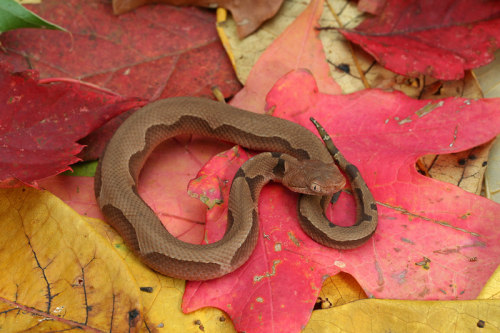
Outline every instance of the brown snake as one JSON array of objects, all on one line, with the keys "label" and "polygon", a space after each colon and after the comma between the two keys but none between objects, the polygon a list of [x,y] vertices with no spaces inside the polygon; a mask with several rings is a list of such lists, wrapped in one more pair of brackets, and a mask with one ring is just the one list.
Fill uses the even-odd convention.
[{"label": "brown snake", "polygon": [[[222,276],[238,268],[249,258],[256,244],[259,233],[257,208],[260,189],[270,180],[281,181],[286,186],[301,193],[298,208],[299,221],[303,230],[316,241],[327,246],[340,249],[350,249],[361,245],[371,237],[377,227],[377,209],[372,196],[356,167],[346,161],[333,145],[331,156],[321,140],[304,127],[289,121],[266,115],[252,113],[221,103],[195,97],[177,97],[156,101],[137,111],[120,126],[111,139],[100,161],[95,177],[95,192],[98,203],[107,220],[118,232],[129,246],[148,266],[165,275],[190,280],[206,280]],[[271,152],[257,155],[240,168],[234,178],[230,193],[226,233],[222,239],[214,243],[202,245],[188,243],[178,240],[167,231],[154,212],[137,194],[137,183],[140,171],[152,150],[162,142],[179,134],[194,134],[211,137],[238,144],[251,149]],[[336,226],[326,219],[324,211],[333,193],[339,191],[345,184],[345,179],[332,160],[332,156],[350,180],[357,206],[356,222],[353,226],[345,227]]]}]

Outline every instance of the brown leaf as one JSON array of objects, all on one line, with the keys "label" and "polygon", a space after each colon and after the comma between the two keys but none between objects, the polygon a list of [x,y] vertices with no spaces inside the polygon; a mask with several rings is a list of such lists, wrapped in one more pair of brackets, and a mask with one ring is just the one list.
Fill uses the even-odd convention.
[{"label": "brown leaf", "polygon": [[480,194],[484,175],[486,168],[488,158],[488,154],[492,145],[491,141],[472,149],[456,153],[441,155],[425,155],[421,160],[424,164],[429,176],[438,180],[454,184],[471,193]]}]

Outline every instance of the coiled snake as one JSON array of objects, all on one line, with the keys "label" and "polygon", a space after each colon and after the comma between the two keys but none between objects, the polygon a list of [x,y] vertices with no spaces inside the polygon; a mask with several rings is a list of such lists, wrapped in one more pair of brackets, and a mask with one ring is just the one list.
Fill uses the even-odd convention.
[{"label": "coiled snake", "polygon": [[[298,124],[271,116],[252,113],[221,103],[195,97],[177,97],[156,101],[137,111],[120,126],[110,141],[99,163],[95,178],[95,194],[99,205],[108,222],[115,228],[129,246],[148,266],[165,275],[190,280],[205,280],[219,277],[234,270],[243,264],[252,253],[259,235],[257,206],[260,189],[270,180],[276,180],[295,191],[302,193],[298,206],[299,221],[303,230],[316,241],[327,246],[340,249],[347,249],[359,246],[371,237],[377,227],[377,209],[372,196],[356,167],[348,162],[333,148],[333,157],[349,179],[357,205],[356,224],[348,227],[335,226],[326,219],[324,211],[332,195],[345,185],[345,180],[322,141],[311,132]],[[251,149],[268,152],[256,156],[240,168],[233,181],[229,201],[227,230],[223,238],[215,243],[200,245],[182,242],[168,232],[153,211],[137,194],[137,183],[140,171],[148,156],[157,145],[169,138],[186,133],[207,136],[238,144]]]}]

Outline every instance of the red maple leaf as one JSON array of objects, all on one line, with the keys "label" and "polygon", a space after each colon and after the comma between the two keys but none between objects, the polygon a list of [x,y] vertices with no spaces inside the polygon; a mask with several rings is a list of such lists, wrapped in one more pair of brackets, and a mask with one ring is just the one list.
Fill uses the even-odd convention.
[{"label": "red maple leaf", "polygon": [[[415,299],[473,299],[500,262],[500,231],[492,227],[500,215],[500,205],[451,185],[420,175],[415,168],[415,162],[420,156],[431,153],[451,153],[471,148],[493,138],[500,127],[500,99],[472,100],[461,98],[451,98],[440,100],[414,100],[400,93],[389,93],[378,90],[366,90],[348,95],[329,95],[319,93],[314,80],[307,71],[296,71],[280,80],[268,95],[267,104],[276,107],[274,115],[297,122],[313,130],[308,118],[313,115],[329,132],[337,146],[349,161],[357,165],[371,190],[379,207],[379,226],[375,235],[368,243],[357,249],[340,251],[324,247],[309,239],[300,229],[296,214],[297,196],[277,185],[265,186],[259,202],[260,238],[256,249],[247,263],[234,272],[219,279],[203,282],[189,282],[184,296],[183,311],[192,311],[205,306],[216,306],[230,315],[238,331],[298,331],[307,322],[325,276],[343,271],[353,275],[369,296],[380,298]],[[355,216],[354,200],[346,193],[342,193],[338,202],[326,212],[330,220],[340,225],[353,224]],[[207,230],[210,241],[218,240],[225,226],[218,217],[227,215],[218,211],[207,214]],[[226,171],[220,180],[231,179],[232,175]]]},{"label": "red maple leaf", "polygon": [[445,0],[441,1],[427,0],[387,0],[384,9],[378,16],[366,19],[353,30],[340,29],[341,33],[350,40],[358,44],[381,64],[392,71],[403,75],[414,76],[421,74],[429,75],[444,80],[453,80],[463,78],[465,70],[479,67],[488,63],[494,59],[493,52],[500,46],[500,2],[493,0],[485,1],[463,0]]},{"label": "red maple leaf", "polygon": [[108,120],[126,110],[143,105],[142,101],[90,90],[78,83],[65,83],[39,84],[38,79],[38,73],[32,70],[19,73],[11,73],[6,65],[0,63],[0,104],[3,105],[0,115],[0,181],[7,181],[17,179],[27,183],[32,183],[39,179],[54,175],[69,169],[69,165],[80,160],[75,156],[84,146],[75,143],[94,129],[99,127]]}]

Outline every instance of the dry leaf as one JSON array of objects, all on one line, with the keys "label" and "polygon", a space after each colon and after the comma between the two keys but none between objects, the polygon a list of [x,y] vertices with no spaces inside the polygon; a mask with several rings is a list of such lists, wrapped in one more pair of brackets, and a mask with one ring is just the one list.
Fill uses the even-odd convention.
[{"label": "dry leaf", "polygon": [[[490,152],[488,159],[488,164],[485,175],[485,196],[500,204],[500,139],[497,138]],[[500,97],[500,78],[498,74],[500,71],[500,50],[495,53],[496,59],[488,65],[474,70],[474,72],[484,92],[484,96],[489,98]]]},{"label": "dry leaf", "polygon": [[482,188],[483,178],[488,162],[488,154],[492,145],[492,141],[466,151],[451,154],[437,155],[427,155],[421,158],[423,164],[430,177],[442,181],[454,184],[471,193],[480,194]]},{"label": "dry leaf", "polygon": [[500,204],[500,139],[497,137],[490,152],[488,160],[488,166],[485,175],[485,192],[487,197],[496,202]]},{"label": "dry leaf", "polygon": [[[416,79],[411,79],[394,73],[381,66],[368,54],[358,47],[351,47],[337,29],[344,26],[351,29],[357,26],[364,17],[358,10],[353,2],[340,0],[335,2],[330,0],[324,3],[324,9],[319,22],[315,27],[322,29],[319,35],[330,70],[329,75],[341,86],[343,93],[350,93],[364,89],[368,87],[402,91],[409,96],[417,98],[442,98],[451,96],[470,96],[468,90],[471,84],[477,93],[478,88],[470,77],[455,81],[438,81],[431,77],[420,77]],[[263,25],[262,29],[242,40],[238,38],[236,31],[237,26],[233,20],[222,15],[218,19],[218,26],[219,34],[229,56],[234,62],[235,70],[240,81],[245,84],[250,72],[260,57],[274,41],[307,7],[307,3],[296,0],[286,0],[277,15]],[[301,39],[297,37],[293,47],[289,47],[284,51],[274,55],[276,63],[289,56],[290,51],[295,51],[296,46],[302,43]],[[314,61],[324,63],[323,56]],[[363,83],[362,76],[366,79],[367,85]]]}]

